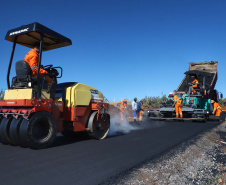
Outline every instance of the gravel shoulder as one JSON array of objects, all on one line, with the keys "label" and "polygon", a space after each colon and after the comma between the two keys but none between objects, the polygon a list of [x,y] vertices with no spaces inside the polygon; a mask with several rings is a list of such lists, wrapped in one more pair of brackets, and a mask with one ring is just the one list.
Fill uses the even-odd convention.
[{"label": "gravel shoulder", "polygon": [[123,185],[121,184],[130,185],[135,185],[148,184],[146,185],[165,184],[173,185],[178,184],[178,185],[189,184],[219,184],[226,185],[226,143],[218,142],[217,140],[221,141],[226,142],[226,127],[225,123],[221,123],[216,127],[204,133],[202,133],[192,138],[188,141],[186,141],[176,146],[169,151],[145,162],[145,163],[135,167],[123,173],[113,177],[100,184],[103,185]]}]

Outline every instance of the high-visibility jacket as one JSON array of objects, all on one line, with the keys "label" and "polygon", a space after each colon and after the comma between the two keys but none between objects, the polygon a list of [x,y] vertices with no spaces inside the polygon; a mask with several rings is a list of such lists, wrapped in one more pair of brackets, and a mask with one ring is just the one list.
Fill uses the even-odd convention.
[{"label": "high-visibility jacket", "polygon": [[[26,55],[24,59],[24,61],[26,61],[29,65],[32,71],[32,75],[33,77],[37,76],[38,65],[39,57],[38,53],[33,49],[31,49]],[[45,69],[40,68],[40,76],[44,75],[42,74],[47,74],[47,71],[43,70]]]},{"label": "high-visibility jacket", "polygon": [[197,79],[195,79],[192,83],[193,85],[191,87],[193,93],[197,93],[196,92],[193,88],[198,87],[199,80]]},{"label": "high-visibility jacket", "polygon": [[177,95],[175,95],[174,98],[175,104],[175,108],[176,116],[178,119],[180,115],[181,119],[183,116],[181,108],[182,100],[181,101]]},{"label": "high-visibility jacket", "polygon": [[179,97],[176,95],[174,95],[173,99],[174,101],[179,100]]},{"label": "high-visibility jacket", "polygon": [[144,104],[142,102],[141,105],[142,110],[140,111],[140,115],[139,120],[142,121],[144,112]]},{"label": "high-visibility jacket", "polygon": [[125,98],[124,100],[117,103],[117,106],[120,106],[120,110],[123,111],[125,111],[127,107],[127,101]]},{"label": "high-visibility jacket", "polygon": [[197,86],[199,82],[199,81],[200,80],[196,79],[192,82],[193,86],[193,87],[197,87]]},{"label": "high-visibility jacket", "polygon": [[217,102],[214,102],[213,107],[213,112],[215,116],[220,116],[221,112],[222,112],[222,108],[220,106]]}]

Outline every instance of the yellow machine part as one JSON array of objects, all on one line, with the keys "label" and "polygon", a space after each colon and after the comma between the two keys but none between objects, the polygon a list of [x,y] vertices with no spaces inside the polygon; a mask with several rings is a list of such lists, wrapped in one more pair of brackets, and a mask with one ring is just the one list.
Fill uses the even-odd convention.
[{"label": "yellow machine part", "polygon": [[[27,89],[13,89],[5,90],[4,100],[21,99],[32,99],[33,97],[33,91],[35,91],[31,88]],[[41,93],[41,99],[50,99],[50,93],[47,93],[46,90],[42,90]]]},{"label": "yellow machine part", "polygon": [[65,105],[66,107],[79,106],[87,106],[89,105],[91,100],[97,101],[100,100],[104,100],[103,94],[96,89],[90,86],[84,84],[78,83],[74,85],[67,88],[66,91],[66,98]]}]

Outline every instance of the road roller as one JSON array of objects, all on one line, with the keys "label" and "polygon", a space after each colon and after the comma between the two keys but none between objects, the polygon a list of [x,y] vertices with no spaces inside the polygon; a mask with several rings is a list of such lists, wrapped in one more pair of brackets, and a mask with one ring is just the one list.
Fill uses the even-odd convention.
[{"label": "road roller", "polygon": [[[57,83],[57,79],[62,77],[63,70],[60,66],[55,67],[51,64],[46,66],[41,66],[42,52],[63,47],[73,45],[70,39],[46,27],[39,23],[35,22],[30,24],[24,25],[8,31],[6,35],[5,40],[12,42],[13,44],[7,75],[7,84],[8,88],[4,94],[4,99],[0,100],[0,142],[4,144],[16,146],[26,147],[34,149],[41,149],[50,147],[56,139],[58,133],[61,133],[65,136],[71,136],[77,132],[90,136],[92,138],[100,140],[106,137],[110,128],[110,116],[108,113],[109,104],[104,102],[104,96],[100,91],[90,86],[76,82],[71,82]],[[36,76],[32,75],[32,69],[25,60],[15,61],[15,69],[16,75],[10,80],[10,73],[15,50],[17,44],[30,48],[38,42],[40,47],[38,63],[38,70]],[[39,75],[40,67],[48,72],[48,75],[53,81],[51,88],[46,84],[45,75]]]}]

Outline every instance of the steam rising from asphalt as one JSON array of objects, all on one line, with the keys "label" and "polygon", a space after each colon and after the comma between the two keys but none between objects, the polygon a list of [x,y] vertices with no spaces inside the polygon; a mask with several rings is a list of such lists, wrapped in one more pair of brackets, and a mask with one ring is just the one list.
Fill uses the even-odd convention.
[{"label": "steam rising from asphalt", "polygon": [[136,127],[132,125],[127,121],[121,122],[121,120],[120,115],[114,115],[112,116],[111,117],[111,121],[110,130],[108,134],[108,136],[114,136],[123,134],[127,134],[133,130],[137,130],[141,128],[137,127]]}]

